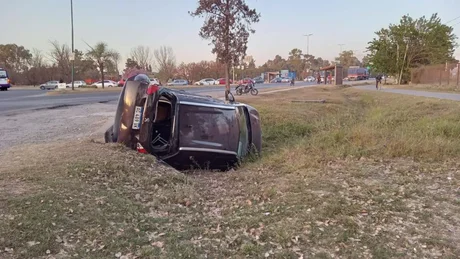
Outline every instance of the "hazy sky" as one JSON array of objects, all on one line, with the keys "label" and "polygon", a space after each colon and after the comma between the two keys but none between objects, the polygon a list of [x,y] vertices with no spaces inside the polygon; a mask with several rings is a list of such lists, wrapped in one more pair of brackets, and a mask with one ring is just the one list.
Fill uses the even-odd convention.
[{"label": "hazy sky", "polygon": [[[359,59],[363,57],[366,45],[374,36],[374,32],[393,23],[397,23],[402,15],[408,14],[414,17],[429,16],[436,11],[445,22],[460,16],[460,0],[339,0],[321,1],[299,0],[247,0],[247,3],[261,13],[260,22],[254,26],[256,33],[250,36],[247,54],[253,56],[259,65],[279,54],[286,58],[291,49],[299,48],[306,52],[306,38],[302,34],[311,33],[309,50],[310,54],[332,60],[340,50],[339,44],[343,44],[343,50],[354,50]],[[91,44],[102,40],[108,43],[110,48],[118,50],[125,60],[128,56],[131,48],[140,45],[148,45],[153,49],[163,45],[172,46],[178,60],[187,62],[213,59],[208,42],[197,36],[203,20],[199,18],[193,18],[187,13],[196,7],[197,0],[73,0],[74,10],[75,48],[84,50],[88,49],[83,40]],[[4,27],[0,36],[0,44],[15,43],[30,49],[37,48],[47,52],[50,48],[49,40],[57,40],[61,43],[71,43],[70,22],[70,0],[0,0],[1,9],[0,22]],[[455,34],[460,36],[460,23],[455,27]],[[460,18],[448,24],[453,25],[460,22]],[[460,51],[456,50],[456,56],[460,59]]]}]

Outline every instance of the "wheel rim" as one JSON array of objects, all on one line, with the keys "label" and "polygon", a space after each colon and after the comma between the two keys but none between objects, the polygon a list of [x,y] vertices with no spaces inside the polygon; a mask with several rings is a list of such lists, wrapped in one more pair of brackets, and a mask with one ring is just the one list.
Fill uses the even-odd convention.
[{"label": "wheel rim", "polygon": [[252,89],[251,92],[252,95],[257,95],[258,94],[258,90],[256,89]]}]

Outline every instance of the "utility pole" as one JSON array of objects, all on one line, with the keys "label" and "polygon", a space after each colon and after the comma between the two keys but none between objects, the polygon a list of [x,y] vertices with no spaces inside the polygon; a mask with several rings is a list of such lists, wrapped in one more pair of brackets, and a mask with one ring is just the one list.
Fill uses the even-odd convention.
[{"label": "utility pole", "polygon": [[339,54],[343,53],[342,52],[342,46],[346,44],[338,44],[340,47],[340,53]]},{"label": "utility pole", "polygon": [[70,0],[71,8],[71,29],[72,53],[72,63],[71,80],[72,90],[74,90],[74,67],[75,59],[74,42],[74,35],[73,18],[73,0]]},{"label": "utility pole", "polygon": [[314,34],[306,34],[302,36],[306,36],[307,38],[307,50],[306,54],[309,55],[309,37],[313,35]]}]

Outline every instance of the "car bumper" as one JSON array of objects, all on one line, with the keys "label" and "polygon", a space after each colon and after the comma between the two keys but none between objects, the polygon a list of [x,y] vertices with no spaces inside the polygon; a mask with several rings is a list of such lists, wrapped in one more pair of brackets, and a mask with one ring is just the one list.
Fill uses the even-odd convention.
[{"label": "car bumper", "polygon": [[11,84],[0,84],[0,88],[10,88],[11,86]]}]

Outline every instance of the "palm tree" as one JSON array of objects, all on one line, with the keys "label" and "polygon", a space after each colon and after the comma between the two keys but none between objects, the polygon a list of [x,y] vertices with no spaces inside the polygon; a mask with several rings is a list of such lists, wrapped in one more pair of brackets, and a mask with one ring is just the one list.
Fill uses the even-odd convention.
[{"label": "palm tree", "polygon": [[87,44],[90,49],[87,53],[87,56],[93,60],[96,64],[101,73],[102,83],[102,88],[104,88],[104,66],[106,65],[108,66],[115,65],[116,61],[115,60],[119,57],[119,53],[114,50],[112,50],[108,49],[107,44],[108,43],[103,42],[99,42],[93,47],[88,44]]}]

